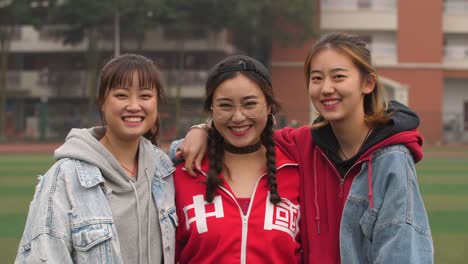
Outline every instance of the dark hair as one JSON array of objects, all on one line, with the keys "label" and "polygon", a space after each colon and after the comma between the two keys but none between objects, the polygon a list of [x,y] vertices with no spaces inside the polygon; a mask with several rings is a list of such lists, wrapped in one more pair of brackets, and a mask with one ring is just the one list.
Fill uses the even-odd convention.
[{"label": "dark hair", "polygon": [[[261,140],[266,149],[266,159],[268,183],[270,190],[270,201],[275,204],[279,203],[281,200],[277,190],[275,152],[275,144],[273,138],[274,115],[281,107],[274,97],[271,82],[270,74],[266,67],[258,61],[250,57],[242,55],[232,55],[222,60],[211,69],[205,87],[206,91],[206,95],[204,103],[204,111],[211,114],[211,109],[214,92],[224,81],[234,78],[239,75],[243,75],[256,84],[262,91],[266,99],[267,105],[271,107],[271,112],[268,116],[267,124],[261,135]],[[207,178],[206,201],[213,202],[215,189],[223,182],[219,176],[223,166],[224,152],[223,143],[225,141],[212,122],[211,128],[208,130],[209,136],[209,148],[208,155],[210,167]]]},{"label": "dark hair", "polygon": [[[98,89],[97,106],[100,112],[102,122],[105,123],[101,109],[111,90],[123,86],[132,84],[134,72],[138,73],[139,85],[153,88],[156,90],[158,103],[165,99],[165,96],[160,77],[160,73],[155,63],[151,60],[143,56],[134,54],[125,54],[112,59],[105,64],[100,73],[98,85]],[[145,133],[144,137],[150,140],[153,144],[157,145],[157,138],[159,131],[159,118],[157,117],[154,125],[149,131]]]},{"label": "dark hair", "polygon": [[[368,78],[374,78],[375,82],[375,86],[372,92],[364,96],[364,104],[365,122],[369,125],[373,126],[380,123],[386,123],[389,119],[386,111],[388,107],[388,103],[385,97],[385,92],[377,77],[377,72],[371,61],[371,54],[364,41],[356,36],[345,33],[335,32],[323,36],[316,42],[308,53],[304,65],[304,72],[306,84],[308,87],[310,79],[311,62],[318,53],[326,49],[331,49],[348,56],[359,70],[362,80],[366,80]],[[329,122],[325,120],[324,121],[314,125],[314,127],[325,125]]]}]

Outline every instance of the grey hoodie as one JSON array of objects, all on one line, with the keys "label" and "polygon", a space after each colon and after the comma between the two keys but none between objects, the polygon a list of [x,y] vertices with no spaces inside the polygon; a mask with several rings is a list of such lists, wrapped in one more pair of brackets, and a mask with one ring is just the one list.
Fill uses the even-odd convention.
[{"label": "grey hoodie", "polygon": [[151,197],[151,186],[155,172],[155,156],[151,142],[143,138],[140,139],[138,157],[138,175],[137,179],[130,178],[111,152],[98,141],[104,136],[105,130],[104,126],[87,129],[72,129],[67,136],[64,144],[55,151],[54,159],[70,158],[82,160],[98,167],[105,179],[105,187],[111,191],[109,199],[109,203],[120,242],[123,263],[162,263],[162,251],[161,230],[158,219],[158,211]]}]

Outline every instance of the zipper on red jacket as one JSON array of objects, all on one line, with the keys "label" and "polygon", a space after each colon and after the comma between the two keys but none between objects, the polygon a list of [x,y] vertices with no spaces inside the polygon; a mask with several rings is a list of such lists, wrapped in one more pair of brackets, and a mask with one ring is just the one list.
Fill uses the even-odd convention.
[{"label": "zipper on red jacket", "polygon": [[344,194],[344,185],[345,177],[340,177],[340,186],[339,197],[342,198]]},{"label": "zipper on red jacket", "polygon": [[344,186],[345,180],[347,176],[354,167],[364,162],[364,161],[368,161],[367,159],[359,160],[350,167],[343,177],[342,178],[340,174],[338,171],[335,166],[322,151],[320,151],[322,155],[332,168],[335,174],[338,178],[340,182],[340,186],[338,196],[341,198],[345,197],[344,196]]},{"label": "zipper on red jacket", "polygon": [[[234,193],[230,192],[228,189],[221,185],[217,186],[228,195],[235,202],[238,207],[242,219],[241,254],[241,263],[244,264],[246,263],[247,251],[247,244],[248,226],[249,218],[251,210],[257,191],[258,185],[262,178],[268,174],[263,172],[258,179],[254,187],[250,202],[249,207],[246,214],[244,214],[236,198],[235,197]],[[292,163],[285,163],[277,168],[277,171],[282,168],[288,166],[298,166],[298,164]]]},{"label": "zipper on red jacket", "polygon": [[320,152],[321,154],[328,163],[337,177],[340,182],[340,186],[338,196],[341,198],[343,198],[344,194],[344,184],[346,176],[346,173],[342,178],[335,166],[321,150]]}]

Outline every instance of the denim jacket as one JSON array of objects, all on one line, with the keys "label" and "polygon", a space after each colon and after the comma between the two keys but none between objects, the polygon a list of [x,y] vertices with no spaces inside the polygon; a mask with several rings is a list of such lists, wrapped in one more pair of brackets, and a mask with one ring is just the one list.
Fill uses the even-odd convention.
[{"label": "denim jacket", "polygon": [[[41,262],[56,263],[122,263],[119,240],[108,201],[112,190],[104,185],[104,178],[98,168],[81,160],[65,158],[58,161],[50,168],[44,176],[40,176],[33,200],[30,205],[26,226],[19,247],[15,263],[37,263]],[[174,168],[163,152],[158,148],[154,148],[156,156],[156,169],[152,187],[153,198],[159,211],[159,219],[161,228],[164,263],[173,263],[175,251],[175,229],[177,221],[174,200],[174,188],[172,175]]]},{"label": "denim jacket", "polygon": [[[344,208],[340,230],[340,250],[342,263],[433,263],[433,256],[434,250],[427,215],[418,186],[413,158],[407,148],[402,145],[395,145],[376,150],[363,165],[359,173],[354,179]],[[369,193],[369,166],[371,166],[373,190]],[[373,192],[373,197],[369,196]]]}]

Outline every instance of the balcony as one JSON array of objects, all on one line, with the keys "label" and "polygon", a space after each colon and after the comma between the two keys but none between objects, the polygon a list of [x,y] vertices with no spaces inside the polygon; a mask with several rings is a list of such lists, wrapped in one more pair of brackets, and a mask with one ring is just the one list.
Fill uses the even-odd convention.
[{"label": "balcony", "polygon": [[323,11],[332,11],[341,10],[356,11],[363,10],[384,11],[396,11],[397,5],[397,0],[323,0],[319,2]]},{"label": "balcony", "polygon": [[[121,45],[124,49],[134,50],[141,49],[149,51],[177,51],[183,49],[187,50],[206,51],[220,51],[229,53],[235,50],[228,40],[229,39],[227,31],[223,30],[216,32],[206,31],[200,36],[189,35],[184,38],[174,37],[175,34],[167,33],[173,31],[170,29],[159,28],[154,30],[146,32],[144,43],[139,43],[133,39],[123,39]],[[41,31],[37,30],[32,26],[23,26],[18,28],[14,39],[11,46],[11,52],[84,52],[87,48],[87,39],[75,45],[63,45],[61,38],[53,35],[51,32],[58,27],[44,27]],[[104,30],[99,40],[99,46],[101,50],[111,51],[113,48],[113,33]]]},{"label": "balcony", "polygon": [[[397,28],[397,9],[396,0],[325,0],[321,2],[321,29],[328,31],[344,30],[353,31],[360,31],[364,30],[369,31],[395,31]],[[372,24],[368,22],[372,20]]]},{"label": "balcony", "polygon": [[444,14],[447,15],[463,15],[468,16],[468,1],[460,0],[447,0],[449,1],[444,1]]},{"label": "balcony", "polygon": [[[63,97],[74,98],[87,97],[88,91],[87,73],[83,71],[49,70],[45,69],[44,70],[28,71],[11,71],[7,72],[7,89],[9,96],[20,97],[31,97],[42,98]],[[161,71],[161,73],[168,96],[176,96],[177,85],[181,85],[181,97],[198,98],[203,97],[205,91],[204,87],[208,73],[207,71],[195,70],[185,70],[183,74],[175,70]]]},{"label": "balcony", "polygon": [[372,58],[374,65],[379,66],[384,66],[395,65],[397,62],[397,51],[396,44],[394,43],[373,43],[367,46],[372,55]]},{"label": "balcony", "polygon": [[458,0],[449,0],[444,2],[444,10],[443,25],[443,29],[445,33],[468,33],[468,1]]},{"label": "balcony", "polygon": [[468,69],[468,45],[448,45],[444,47],[444,66],[450,68],[464,69]]},{"label": "balcony", "polygon": [[166,90],[168,96],[175,97],[177,92],[177,88],[180,84],[181,88],[180,93],[181,97],[186,98],[199,98],[204,97],[205,93],[205,84],[208,75],[208,71],[186,70],[182,73],[181,71],[175,70],[169,70],[165,71],[162,71],[162,75],[165,81]]},{"label": "balcony", "polygon": [[81,71],[60,71],[39,70],[35,71],[11,71],[7,72],[7,91],[11,96],[32,97],[46,98],[55,97],[82,97],[86,96],[87,78],[86,73]]}]

